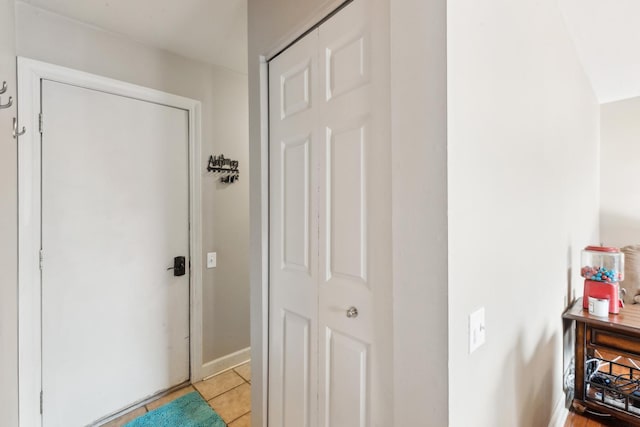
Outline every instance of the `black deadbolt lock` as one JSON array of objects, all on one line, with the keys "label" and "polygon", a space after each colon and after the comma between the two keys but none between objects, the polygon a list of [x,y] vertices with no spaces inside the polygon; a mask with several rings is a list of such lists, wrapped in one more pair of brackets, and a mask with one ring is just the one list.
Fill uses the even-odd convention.
[{"label": "black deadbolt lock", "polygon": [[181,276],[185,275],[186,271],[186,261],[184,256],[176,256],[178,257],[174,257],[174,267],[169,268],[166,270],[174,270],[174,276]]}]

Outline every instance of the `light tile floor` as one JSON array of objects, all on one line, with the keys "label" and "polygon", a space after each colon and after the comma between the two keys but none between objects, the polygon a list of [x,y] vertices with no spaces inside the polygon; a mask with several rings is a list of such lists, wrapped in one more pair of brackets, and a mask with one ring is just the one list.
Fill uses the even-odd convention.
[{"label": "light tile floor", "polygon": [[103,427],[121,427],[130,421],[146,413],[193,391],[198,391],[209,404],[222,418],[229,427],[251,427],[251,400],[250,395],[251,367],[249,362],[241,365],[203,381],[183,388],[152,402],[102,426]]}]

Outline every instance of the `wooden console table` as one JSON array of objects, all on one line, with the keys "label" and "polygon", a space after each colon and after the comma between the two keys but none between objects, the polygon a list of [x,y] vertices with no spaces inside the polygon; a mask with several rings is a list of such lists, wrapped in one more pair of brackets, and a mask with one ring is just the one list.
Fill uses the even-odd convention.
[{"label": "wooden console table", "polygon": [[616,315],[611,314],[606,318],[591,316],[582,306],[582,297],[564,314],[562,318],[576,320],[575,349],[575,389],[574,400],[588,407],[596,412],[609,414],[616,418],[640,426],[640,305],[627,305]]}]

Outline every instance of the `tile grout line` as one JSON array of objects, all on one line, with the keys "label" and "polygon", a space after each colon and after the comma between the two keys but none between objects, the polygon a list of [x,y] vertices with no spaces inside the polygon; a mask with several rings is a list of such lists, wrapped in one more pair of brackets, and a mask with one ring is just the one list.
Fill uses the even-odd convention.
[{"label": "tile grout line", "polygon": [[250,380],[248,380],[234,369],[234,373],[235,373],[242,378],[245,382],[250,384]]},{"label": "tile grout line", "polygon": [[[224,392],[217,395],[208,400],[205,399],[208,402],[215,399],[236,389],[246,384],[246,382],[237,385],[229,389]],[[204,396],[202,397],[204,398]]]},{"label": "tile grout line", "polygon": [[[251,386],[251,384],[249,380],[248,380],[242,375],[238,372],[237,372],[235,368],[233,368],[234,373],[235,373],[239,376],[244,380],[244,384],[249,384],[247,385]],[[229,422],[228,424],[231,424],[238,420],[246,415],[251,413],[251,410],[250,410],[246,413],[241,415],[237,418]]]},{"label": "tile grout line", "polygon": [[237,385],[220,393],[219,393],[208,399],[194,386],[194,389],[201,395],[204,400],[208,402],[227,393],[236,388],[244,384],[244,382],[242,383]]},{"label": "tile grout line", "polygon": [[251,413],[251,411],[249,411],[245,413],[230,421],[226,424],[231,424],[238,420],[246,415]]},{"label": "tile grout line", "polygon": [[[252,385],[241,375],[232,368],[232,371],[239,377],[243,380],[243,382],[215,396],[208,400],[204,399],[210,404],[211,401],[240,387],[246,384]],[[238,420],[246,415],[251,413],[251,409],[245,413],[242,414],[234,419],[233,419],[228,422],[225,421],[226,424],[229,425]],[[196,389],[201,395],[204,398],[197,388]],[[211,377],[215,379],[215,376]]]}]

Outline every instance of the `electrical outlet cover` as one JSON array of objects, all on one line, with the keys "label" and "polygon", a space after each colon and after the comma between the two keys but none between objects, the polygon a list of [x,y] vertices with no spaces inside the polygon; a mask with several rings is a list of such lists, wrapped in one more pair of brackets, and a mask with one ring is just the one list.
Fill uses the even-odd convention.
[{"label": "electrical outlet cover", "polygon": [[210,252],[212,253],[207,253],[207,268],[215,268],[217,265],[217,253],[215,252]]},{"label": "electrical outlet cover", "polygon": [[485,328],[485,311],[484,306],[469,315],[469,353],[471,354],[485,342],[486,329]]}]

